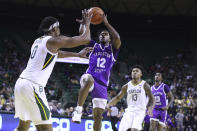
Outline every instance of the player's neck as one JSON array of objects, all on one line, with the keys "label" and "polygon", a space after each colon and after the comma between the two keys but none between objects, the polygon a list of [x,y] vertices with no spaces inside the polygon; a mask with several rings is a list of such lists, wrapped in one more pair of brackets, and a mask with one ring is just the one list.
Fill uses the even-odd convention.
[{"label": "player's neck", "polygon": [[155,86],[159,86],[162,82],[160,80],[159,82],[155,82]]},{"label": "player's neck", "polygon": [[141,79],[132,79],[131,82],[135,85],[139,84],[141,81]]},{"label": "player's neck", "polygon": [[100,43],[104,46],[108,46],[109,44],[109,42],[102,42]]},{"label": "player's neck", "polygon": [[105,46],[108,46],[109,44],[109,42],[105,43]]}]

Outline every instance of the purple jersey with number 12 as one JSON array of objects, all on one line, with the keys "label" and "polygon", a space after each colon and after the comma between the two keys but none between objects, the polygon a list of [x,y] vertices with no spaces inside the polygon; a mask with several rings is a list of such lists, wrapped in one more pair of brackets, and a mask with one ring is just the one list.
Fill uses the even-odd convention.
[{"label": "purple jersey with number 12", "polygon": [[93,47],[93,51],[90,53],[89,58],[89,67],[86,72],[87,73],[92,75],[94,79],[94,88],[97,88],[93,90],[92,95],[93,98],[102,98],[106,99],[107,97],[107,87],[109,83],[110,72],[116,60],[118,52],[118,50],[113,48],[111,44],[110,44],[106,46],[102,44],[96,43],[95,41],[91,40],[90,45],[91,46]]},{"label": "purple jersey with number 12", "polygon": [[155,99],[155,106],[153,110],[153,116],[151,118],[152,120],[159,121],[159,123],[165,125],[167,116],[167,112],[166,110],[162,110],[162,107],[166,107],[168,103],[167,102],[167,93],[170,92],[170,89],[167,84],[162,83],[158,86],[153,85],[151,88],[152,94],[154,95]]},{"label": "purple jersey with number 12", "polygon": [[155,108],[158,109],[163,108],[161,107],[166,107],[167,105],[167,95],[166,95],[170,90],[170,88],[168,87],[169,86],[163,83],[161,83],[157,88],[154,84],[151,88],[152,92],[155,98]]}]

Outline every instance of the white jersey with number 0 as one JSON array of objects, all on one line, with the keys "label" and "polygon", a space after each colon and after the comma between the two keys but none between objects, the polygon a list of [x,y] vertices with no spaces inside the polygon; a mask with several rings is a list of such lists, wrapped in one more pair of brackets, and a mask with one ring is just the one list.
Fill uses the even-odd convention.
[{"label": "white jersey with number 0", "polygon": [[141,110],[146,110],[147,100],[146,94],[144,88],[144,84],[146,83],[143,79],[139,84],[135,85],[130,81],[131,82],[128,82],[127,94],[127,98],[128,110],[132,111]]},{"label": "white jersey with number 0", "polygon": [[35,40],[31,48],[31,53],[27,66],[20,76],[22,78],[24,78],[36,83],[44,87],[45,87],[48,80],[51,74],[55,64],[57,57],[57,52],[56,54],[52,53],[47,49],[46,44],[49,38],[50,40],[51,36],[43,36]]}]

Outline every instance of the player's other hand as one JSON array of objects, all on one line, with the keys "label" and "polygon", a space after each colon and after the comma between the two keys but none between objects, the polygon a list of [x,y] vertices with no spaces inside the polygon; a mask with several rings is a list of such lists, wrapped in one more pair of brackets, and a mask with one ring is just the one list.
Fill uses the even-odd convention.
[{"label": "player's other hand", "polygon": [[85,47],[87,48],[83,48],[78,54],[79,57],[83,58],[87,58],[88,60],[87,54],[93,50],[93,48],[91,47]]},{"label": "player's other hand", "polygon": [[163,107],[160,109],[164,110],[168,110],[168,109],[167,105],[166,107]]},{"label": "player's other hand", "polygon": [[153,108],[152,107],[148,107],[147,114],[150,116],[154,115],[153,114]]},{"label": "player's other hand", "polygon": [[108,24],[109,23],[107,17],[107,15],[105,14],[103,14],[103,22],[104,24]]},{"label": "player's other hand", "polygon": [[108,112],[112,112],[112,111],[109,105],[108,106],[107,104],[106,109]]}]

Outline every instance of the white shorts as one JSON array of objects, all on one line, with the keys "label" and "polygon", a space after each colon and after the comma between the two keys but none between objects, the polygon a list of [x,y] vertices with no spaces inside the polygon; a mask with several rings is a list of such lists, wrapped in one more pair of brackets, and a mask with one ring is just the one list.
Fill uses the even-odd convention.
[{"label": "white shorts", "polygon": [[35,125],[46,124],[52,124],[51,117],[51,115],[46,97],[45,90],[44,92],[44,87],[40,86],[37,84],[31,82],[31,81],[21,78],[19,78],[16,83],[15,86],[14,92],[15,98],[15,118],[18,118],[19,116],[19,119],[25,121],[29,120],[33,122]]},{"label": "white shorts", "polygon": [[119,131],[127,131],[127,129],[132,128],[139,129],[137,130],[142,130],[142,123],[144,119],[145,115],[145,111],[139,111],[141,110],[137,111],[132,111],[126,110],[124,114],[122,119],[121,120],[119,127]]},{"label": "white shorts", "polygon": [[106,99],[98,98],[94,98],[92,101],[93,104],[93,108],[98,108],[105,109],[107,104],[107,100]]}]

